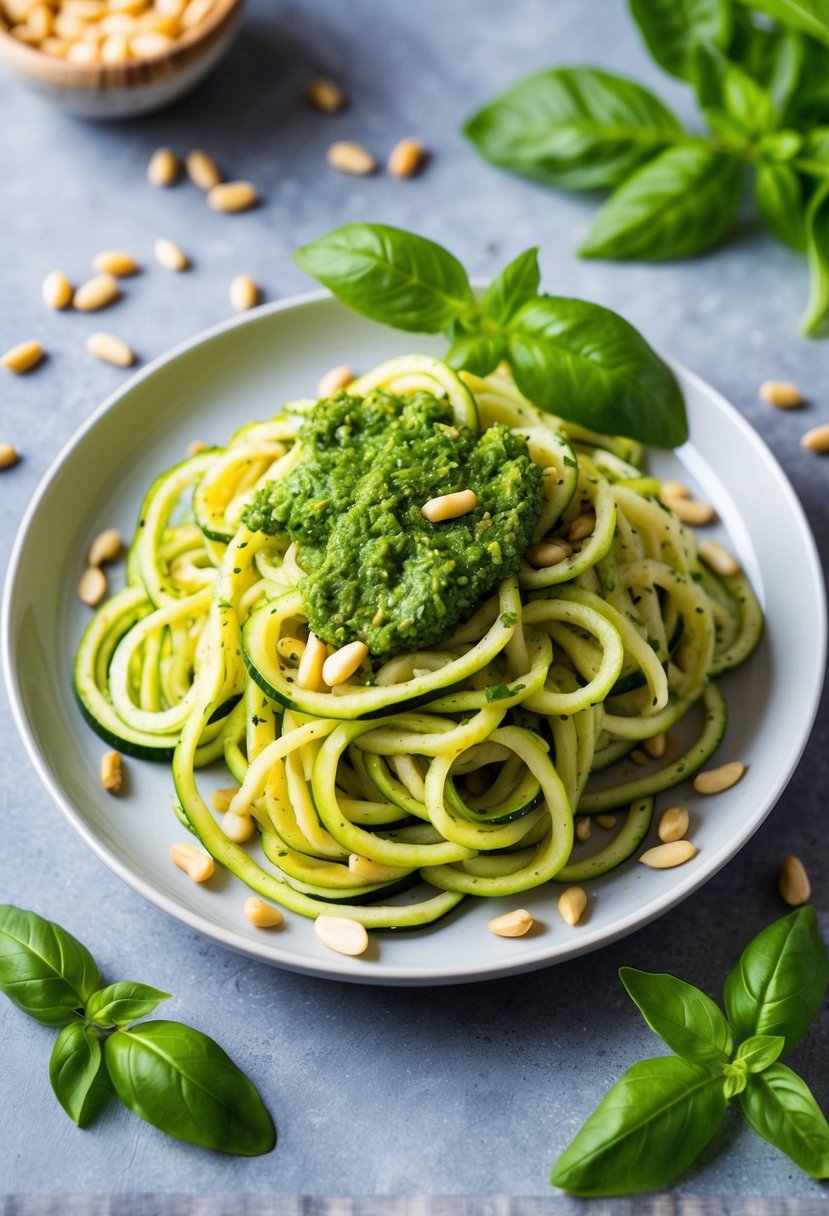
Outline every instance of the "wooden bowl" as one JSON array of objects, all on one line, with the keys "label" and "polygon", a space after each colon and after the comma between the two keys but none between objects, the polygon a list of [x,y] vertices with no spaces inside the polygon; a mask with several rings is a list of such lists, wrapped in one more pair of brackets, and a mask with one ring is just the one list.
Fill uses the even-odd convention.
[{"label": "wooden bowl", "polygon": [[0,63],[16,80],[69,113],[86,118],[107,120],[129,118],[161,108],[187,92],[206,76],[228,49],[239,27],[244,0],[215,0],[213,7],[200,23],[180,36],[162,54],[115,63],[76,63],[47,53],[16,38],[0,23]]}]

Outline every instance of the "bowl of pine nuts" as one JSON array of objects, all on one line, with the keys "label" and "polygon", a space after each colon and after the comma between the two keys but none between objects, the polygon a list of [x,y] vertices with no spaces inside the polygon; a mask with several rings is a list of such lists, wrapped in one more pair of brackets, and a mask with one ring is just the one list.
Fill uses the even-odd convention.
[{"label": "bowl of pine nuts", "polygon": [[244,0],[0,0],[0,64],[17,80],[66,111],[87,119],[125,119],[161,108],[190,90],[213,68],[231,44],[240,20]]}]

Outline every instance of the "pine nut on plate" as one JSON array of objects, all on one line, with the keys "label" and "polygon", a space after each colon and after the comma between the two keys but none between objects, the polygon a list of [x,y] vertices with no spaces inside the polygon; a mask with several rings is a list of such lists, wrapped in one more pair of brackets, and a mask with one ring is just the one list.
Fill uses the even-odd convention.
[{"label": "pine nut on plate", "polygon": [[788,855],[785,860],[779,874],[778,885],[781,897],[787,904],[793,907],[802,906],[809,901],[811,894],[811,884],[806,870],[801,860],[793,855]]},{"label": "pine nut on plate", "polygon": [[440,523],[459,518],[473,511],[477,504],[477,496],[474,491],[467,489],[433,498],[421,507],[421,513],[430,523]]},{"label": "pine nut on plate", "polygon": [[58,311],[65,309],[71,304],[73,295],[73,287],[65,275],[57,270],[46,275],[42,285],[42,297],[44,302],[48,307]]},{"label": "pine nut on plate", "polygon": [[389,156],[387,166],[390,174],[395,177],[402,178],[409,178],[417,175],[425,164],[426,158],[426,152],[419,140],[412,138],[406,138],[396,143]]},{"label": "pine nut on plate", "polygon": [[247,210],[257,205],[259,198],[255,187],[251,182],[239,180],[217,184],[210,189],[207,195],[207,204],[215,211],[226,213],[235,213]]},{"label": "pine nut on plate", "polygon": [[657,831],[660,841],[668,843],[682,839],[687,833],[689,825],[689,814],[686,808],[679,806],[675,806],[665,810],[660,818]]},{"label": "pine nut on plate", "polygon": [[364,642],[357,640],[342,647],[326,658],[322,667],[322,678],[325,684],[331,687],[344,683],[356,672],[368,655],[368,647]]},{"label": "pine nut on plate", "polygon": [[89,566],[100,566],[116,560],[122,551],[122,540],[119,532],[112,528],[104,531],[97,535],[90,544],[87,560]]},{"label": "pine nut on plate", "polygon": [[119,793],[122,787],[123,778],[122,757],[117,751],[109,751],[102,756],[100,764],[100,777],[103,788],[109,792],[115,794]]},{"label": "pine nut on plate", "polygon": [[242,274],[234,278],[230,285],[229,296],[232,307],[237,311],[243,312],[255,307],[259,302],[260,294],[259,289],[250,275]]},{"label": "pine nut on plate", "polygon": [[728,577],[740,573],[741,567],[736,558],[722,545],[715,541],[708,539],[702,542],[699,547],[699,555],[705,563],[717,574],[723,577]]},{"label": "pine nut on plate", "polygon": [[121,292],[115,277],[108,273],[100,273],[79,286],[75,291],[73,299],[73,305],[76,310],[84,312],[97,311],[109,305],[120,297]]},{"label": "pine nut on plate", "polygon": [[132,365],[135,361],[135,354],[128,344],[120,338],[112,334],[104,332],[95,332],[87,337],[85,344],[87,351],[103,362],[124,368]]},{"label": "pine nut on plate", "polygon": [[824,424],[811,429],[804,434],[801,439],[801,446],[805,449],[817,453],[824,453],[829,452],[829,424]]},{"label": "pine nut on plate", "polygon": [[281,925],[284,919],[281,911],[258,897],[251,896],[246,899],[243,906],[243,913],[250,923],[260,928],[269,928]]},{"label": "pine nut on plate", "polygon": [[189,268],[190,262],[187,256],[177,244],[168,238],[158,238],[154,243],[154,255],[156,259],[164,268],[174,272],[182,272]]},{"label": "pine nut on plate", "polygon": [[6,351],[0,358],[0,364],[16,374],[23,374],[34,368],[43,358],[44,352],[40,341],[31,340],[19,344]]},{"label": "pine nut on plate", "polygon": [[688,840],[677,840],[668,843],[664,843],[646,850],[639,858],[640,862],[651,868],[658,869],[672,868],[684,864],[696,856],[698,849]]},{"label": "pine nut on plate", "polygon": [[100,273],[105,273],[117,277],[127,277],[138,273],[140,268],[134,257],[125,250],[106,250],[95,255],[92,262],[93,268]]},{"label": "pine nut on plate", "polygon": [[377,162],[370,152],[360,144],[353,141],[344,140],[333,143],[329,148],[327,154],[327,160],[329,165],[340,172],[352,175],[365,176],[373,174],[377,168]]},{"label": "pine nut on plate", "polygon": [[88,606],[95,607],[103,600],[107,593],[107,577],[98,566],[89,566],[79,581],[78,594],[81,601]]},{"label": "pine nut on plate", "polygon": [[355,377],[352,368],[347,365],[338,365],[327,372],[320,380],[317,387],[317,394],[319,398],[325,398],[333,395],[353,381]]},{"label": "pine nut on plate", "polygon": [[367,931],[360,922],[347,917],[324,915],[316,918],[314,926],[317,937],[328,948],[340,953],[351,956],[357,956],[365,952],[369,943]]},{"label": "pine nut on plate", "polygon": [[174,864],[184,871],[193,883],[201,883],[212,877],[215,867],[213,858],[194,845],[187,843],[181,843],[170,846],[169,855]]},{"label": "pine nut on plate", "polygon": [[746,766],[738,761],[732,761],[710,770],[704,770],[695,776],[692,783],[695,791],[700,794],[711,795],[725,791],[738,783],[746,772]]},{"label": "pine nut on plate", "polygon": [[532,928],[534,920],[531,914],[525,909],[518,909],[494,918],[488,922],[488,928],[494,935],[509,938],[523,936]]},{"label": "pine nut on plate", "polygon": [[773,406],[783,409],[798,408],[804,404],[804,400],[798,388],[792,383],[788,382],[767,380],[762,383],[759,390],[759,394],[762,400]]},{"label": "pine nut on plate", "polygon": [[191,181],[200,189],[207,192],[220,183],[222,179],[221,174],[212,158],[201,149],[194,149],[187,154],[185,161],[186,170]]},{"label": "pine nut on plate", "polygon": [[148,165],[147,172],[148,180],[154,185],[161,187],[167,187],[173,185],[178,178],[180,170],[180,163],[177,156],[169,148],[161,147],[154,152]]},{"label": "pine nut on plate", "polygon": [[587,893],[582,887],[574,886],[566,889],[559,897],[557,903],[558,909],[562,918],[568,925],[575,926],[580,920],[587,906]]}]

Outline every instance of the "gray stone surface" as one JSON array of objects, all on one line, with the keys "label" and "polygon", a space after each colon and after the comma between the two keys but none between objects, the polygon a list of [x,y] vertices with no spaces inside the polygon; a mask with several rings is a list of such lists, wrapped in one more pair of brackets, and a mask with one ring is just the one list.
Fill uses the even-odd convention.
[{"label": "gray stone surface", "polygon": [[[228,60],[197,92],[167,112],[117,127],[73,122],[5,81],[0,82],[0,348],[37,335],[49,350],[48,363],[26,379],[4,374],[0,386],[0,440],[13,440],[25,460],[0,480],[0,561],[40,476],[66,439],[124,375],[87,357],[81,342],[90,329],[113,328],[148,359],[227,314],[227,283],[240,270],[254,274],[274,299],[309,286],[290,261],[292,247],[347,219],[375,219],[413,227],[448,244],[477,275],[487,276],[527,244],[541,244],[545,286],[612,305],[731,398],[778,453],[808,513],[824,557],[829,553],[829,462],[799,449],[804,427],[829,420],[829,346],[800,339],[796,325],[806,294],[806,265],[747,222],[726,249],[689,263],[659,267],[577,262],[571,253],[596,204],[499,174],[479,161],[457,131],[470,110],[518,75],[553,62],[595,62],[652,83],[690,119],[689,97],[648,64],[620,0],[489,0],[256,2]],[[715,992],[746,940],[782,911],[773,877],[790,850],[808,859],[824,931],[828,931],[826,791],[829,786],[829,717],[825,708],[796,776],[768,821],[735,860],[685,904],[627,940],[572,963],[519,978],[465,988],[398,990],[339,985],[267,968],[220,949],[140,900],[101,865],[70,830],[35,779],[3,699],[0,703],[0,897],[58,920],[90,944],[107,976],[139,978],[176,993],[172,1013],[214,1033],[258,1084],[279,1124],[276,1152],[256,1160],[228,1159],[173,1142],[114,1105],[90,1131],[78,1132],[52,1099],[46,1074],[53,1033],[0,1004],[0,1188],[9,1195],[52,1194],[546,1196],[549,1165],[606,1088],[635,1059],[654,1052],[654,1040],[616,981],[619,964],[675,971]],[[730,1117],[697,1167],[677,1184],[673,1195],[710,1197],[712,1210],[740,1210],[730,1202],[743,1195],[825,1199],[826,1191]],[[39,300],[39,281],[57,265],[78,281],[97,249],[126,246],[148,263],[155,236],[168,234],[193,254],[194,270],[178,277],[153,269],[128,285],[126,298],[104,318],[47,314]],[[257,212],[230,218],[212,214],[192,187],[154,190],[143,177],[148,155],[160,143],[208,148],[228,174],[257,181],[266,202]],[[418,133],[434,156],[418,180],[348,179],[325,168],[324,151],[334,137],[357,137],[382,158],[400,135]],[[829,1110],[829,1019],[825,1012],[792,1059]],[[346,114],[326,118],[308,110],[300,98],[309,75],[319,70],[340,79],[354,103]],[[757,400],[757,385],[766,377],[792,378],[809,394],[809,408],[797,415],[774,412]]]}]

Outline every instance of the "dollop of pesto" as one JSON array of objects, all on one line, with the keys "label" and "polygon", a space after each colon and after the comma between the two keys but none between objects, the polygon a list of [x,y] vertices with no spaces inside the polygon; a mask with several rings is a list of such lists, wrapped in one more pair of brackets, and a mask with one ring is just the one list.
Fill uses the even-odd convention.
[{"label": "dollop of pesto", "polygon": [[[499,424],[479,434],[455,424],[451,406],[424,391],[402,399],[376,390],[362,399],[343,392],[315,404],[299,432],[303,452],[290,474],[261,488],[243,514],[245,526],[297,543],[299,564],[306,573],[299,586],[312,632],[336,647],[360,639],[379,660],[403,651],[433,647],[445,639],[491,593],[501,579],[515,572],[530,541],[542,508],[542,471],[530,458],[525,439]],[[421,514],[421,507],[433,497],[469,488],[478,496],[475,510],[460,518],[433,525]]]}]

